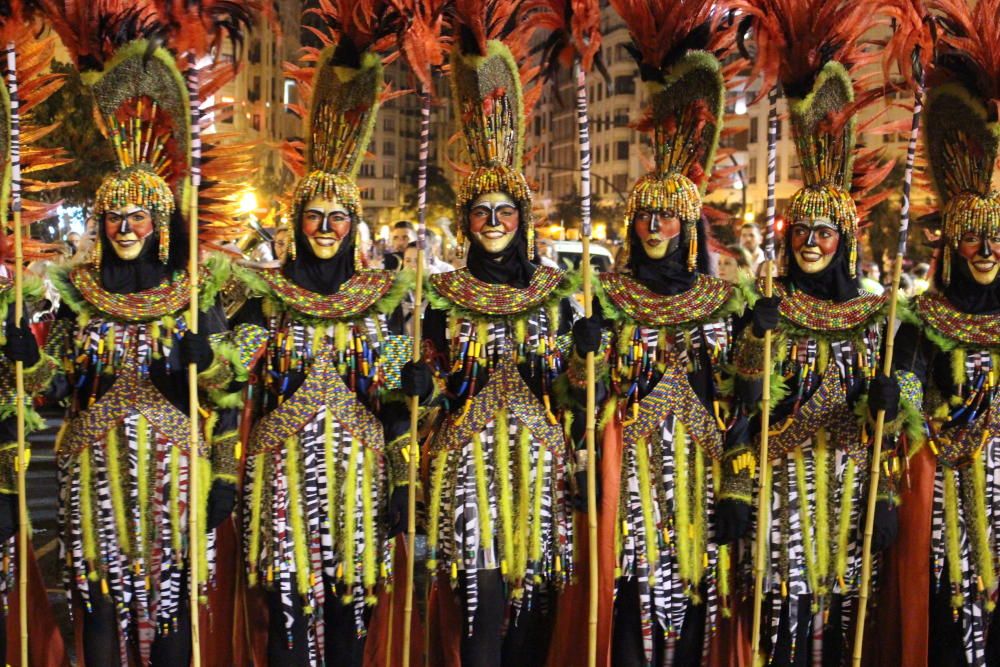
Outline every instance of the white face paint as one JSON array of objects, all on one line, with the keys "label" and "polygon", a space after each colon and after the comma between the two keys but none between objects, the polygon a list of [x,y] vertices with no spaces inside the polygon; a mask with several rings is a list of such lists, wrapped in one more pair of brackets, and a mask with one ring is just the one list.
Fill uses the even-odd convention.
[{"label": "white face paint", "polygon": [[469,214],[469,229],[471,238],[490,254],[496,254],[507,248],[514,239],[520,224],[520,211],[516,203],[508,194],[501,192],[494,192],[481,195],[473,202]]},{"label": "white face paint", "polygon": [[105,212],[104,217],[104,232],[117,256],[122,260],[129,261],[136,259],[142,251],[150,235],[155,229],[150,211],[139,206],[130,204]]},{"label": "white face paint", "polygon": [[339,200],[317,197],[310,200],[303,209],[301,229],[308,241],[313,252],[318,259],[325,260],[335,256],[341,244],[351,230],[351,220],[349,211]]}]

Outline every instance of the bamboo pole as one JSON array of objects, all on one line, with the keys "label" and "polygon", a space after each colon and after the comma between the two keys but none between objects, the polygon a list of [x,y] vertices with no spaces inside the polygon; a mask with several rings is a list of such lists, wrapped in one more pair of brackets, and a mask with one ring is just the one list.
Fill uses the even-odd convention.
[{"label": "bamboo pole", "polygon": [[[189,436],[189,481],[188,520],[190,573],[188,585],[190,600],[190,617],[193,667],[201,667],[200,642],[200,555],[202,542],[200,512],[200,447],[198,373],[196,363],[189,363],[188,370],[190,431]],[[191,123],[191,170],[188,207],[188,269],[190,290],[187,328],[192,333],[197,335],[199,314],[199,290],[198,193],[201,177],[201,153],[199,95],[199,78],[196,60],[191,54],[188,64],[187,77]]]},{"label": "bamboo pole", "polygon": [[[751,639],[755,665],[763,663],[760,648],[761,625],[764,597],[764,577],[767,566],[767,546],[766,539],[768,531],[770,503],[770,467],[768,446],[769,442],[771,386],[771,355],[772,332],[768,329],[764,334],[762,395],[761,404],[759,459],[760,478],[758,495],[757,522],[754,562],[754,609]],[[777,117],[777,87],[769,92],[768,134],[767,201],[765,243],[765,298],[773,297],[773,270],[775,258],[775,242],[774,238]]]},{"label": "bamboo pole", "polygon": [[[28,667],[28,598],[27,594],[29,529],[26,492],[26,475],[28,463],[28,453],[25,436],[25,406],[24,369],[23,362],[19,360],[15,362],[16,404],[17,468],[18,523],[17,550],[17,569],[19,612],[20,658],[22,667]],[[14,276],[15,302],[14,325],[20,327],[24,314],[23,275],[23,232],[21,224],[21,178],[19,110],[16,52],[14,41],[6,45],[7,78],[10,107],[11,206],[13,217],[14,245]]]},{"label": "bamboo pole", "polygon": [[[416,364],[422,360],[422,319],[423,277],[425,257],[427,181],[429,146],[431,94],[429,90],[422,86],[420,111],[421,117],[418,161],[418,192],[417,264],[415,273],[414,306],[412,317],[412,334],[413,338],[412,361]],[[403,651],[402,661],[403,667],[410,667],[411,630],[413,610],[413,602],[416,526],[416,496],[417,474],[420,453],[418,439],[419,413],[419,396],[413,396],[409,399],[410,419],[410,436],[408,462],[407,570],[407,584],[404,604]]]},{"label": "bamboo pole", "polygon": [[[586,455],[588,545],[588,667],[595,667],[597,658],[597,634],[599,605],[598,536],[595,421],[596,417],[595,354],[590,350],[585,357],[586,381],[585,433]],[[574,60],[573,70],[577,89],[576,100],[581,180],[581,197],[582,279],[585,317],[590,318],[592,314],[592,269],[590,259],[591,223],[591,155],[586,78],[579,55]]]},{"label": "bamboo pole", "polygon": [[[903,185],[899,239],[893,270],[890,303],[885,335],[886,340],[882,372],[887,378],[892,374],[895,334],[893,330],[896,321],[898,296],[903,260],[906,250],[910,216],[910,196],[916,149],[919,134],[922,105],[922,86],[919,82],[914,95],[914,108],[903,180]],[[858,616],[856,621],[852,663],[856,667],[861,665],[872,564],[871,545],[874,527],[874,516],[881,470],[880,465],[884,433],[885,411],[880,409],[876,416],[869,488],[862,547],[862,569],[859,596]]]}]

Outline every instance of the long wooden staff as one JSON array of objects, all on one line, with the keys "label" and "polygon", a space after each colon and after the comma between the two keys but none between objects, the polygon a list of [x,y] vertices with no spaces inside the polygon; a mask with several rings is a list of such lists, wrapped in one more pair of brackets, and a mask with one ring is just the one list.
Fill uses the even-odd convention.
[{"label": "long wooden staff", "polygon": [[[421,105],[420,109],[421,117],[419,141],[417,194],[418,216],[417,245],[417,264],[415,274],[414,305],[411,317],[413,342],[412,361],[418,364],[422,358],[422,319],[423,278],[425,255],[427,183],[429,148],[431,92],[422,84],[420,93]],[[410,419],[410,435],[408,464],[407,565],[407,584],[404,602],[403,651],[403,667],[410,667],[411,627],[413,604],[416,522],[416,496],[417,474],[420,453],[418,441],[419,411],[419,396],[409,397]]]},{"label": "long wooden staff", "polygon": [[[768,445],[769,439],[771,389],[771,351],[772,331],[766,330],[764,334],[762,395],[761,406],[759,458],[760,478],[758,496],[756,542],[756,549],[754,557],[754,609],[752,631],[752,644],[756,665],[761,663],[760,642],[762,613],[765,594],[764,589],[764,576],[768,565],[766,537],[768,533],[770,502],[770,469]],[[769,92],[767,163],[767,186],[765,248],[765,298],[773,297],[773,270],[775,259],[774,225],[776,208],[775,191],[777,139],[777,86]]]},{"label": "long wooden staff", "polygon": [[[27,598],[29,530],[26,491],[26,473],[28,462],[25,434],[25,406],[24,371],[23,362],[19,360],[15,362],[17,458],[18,524],[17,550],[18,554],[17,568],[19,611],[20,657],[22,666],[28,667],[28,603]],[[15,43],[10,41],[6,46],[7,81],[10,109],[11,206],[13,217],[14,241],[14,278],[15,302],[14,325],[19,327],[24,314],[23,279],[23,246],[21,220],[21,172],[20,149],[19,106]]]},{"label": "long wooden staff", "polygon": [[[585,420],[588,540],[588,667],[595,667],[597,658],[598,597],[598,538],[595,413],[595,355],[593,351],[588,351],[585,358],[586,380],[586,405]],[[586,318],[592,317],[592,269],[590,260],[591,222],[591,152],[588,111],[588,102],[585,72],[578,54],[574,59],[573,70],[576,83],[576,108],[580,164],[580,199],[582,254],[582,274],[584,309]]]},{"label": "long wooden staff", "polygon": [[[910,216],[911,188],[916,149],[919,135],[922,106],[922,76],[920,76],[914,94],[914,107],[902,187],[902,197],[898,247],[893,267],[891,293],[886,330],[886,341],[883,362],[883,374],[888,378],[892,372],[895,334],[894,330],[902,265],[906,250]],[[871,544],[874,527],[874,516],[881,470],[880,465],[884,429],[885,411],[879,410],[876,417],[867,507],[862,548],[862,567],[858,615],[856,623],[852,662],[855,667],[860,667],[862,658],[866,616],[871,576],[872,562]]]},{"label": "long wooden staff", "polygon": [[[201,667],[200,640],[200,557],[202,540],[200,514],[200,441],[197,366],[191,362],[188,367],[190,433],[189,438],[189,485],[188,518],[190,571],[189,579],[190,617],[193,667]],[[190,186],[187,192],[189,212],[188,223],[188,270],[190,285],[189,309],[187,326],[190,333],[197,334],[199,314],[199,287],[198,194],[201,178],[201,152],[199,94],[199,77],[196,60],[192,54],[188,60],[186,78],[189,94],[191,126],[191,163]]]}]

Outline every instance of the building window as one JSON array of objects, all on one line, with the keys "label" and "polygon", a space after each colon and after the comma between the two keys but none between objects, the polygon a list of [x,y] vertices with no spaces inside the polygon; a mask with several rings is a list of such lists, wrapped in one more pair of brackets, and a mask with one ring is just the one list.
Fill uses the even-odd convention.
[{"label": "building window", "polygon": [[395,119],[390,117],[385,117],[383,120],[383,130],[389,132],[395,131]]},{"label": "building window", "polygon": [[781,174],[781,155],[777,155],[775,162],[775,182],[777,183],[782,181]]},{"label": "building window", "polygon": [[782,138],[782,121],[779,117],[776,122],[776,138],[779,142]]},{"label": "building window", "polygon": [[801,180],[801,168],[800,164],[796,158],[789,166],[789,171],[788,176],[789,180]]},{"label": "building window", "polygon": [[616,95],[633,95],[635,92],[635,77],[624,75],[615,77],[614,82],[614,91]]},{"label": "building window", "polygon": [[757,183],[758,158],[752,156],[749,160],[748,166],[745,174],[748,184],[753,184]]},{"label": "building window", "polygon": [[395,165],[392,163],[384,163],[382,167],[382,178],[395,178]]},{"label": "building window", "polygon": [[359,172],[360,177],[367,178],[371,178],[375,177],[375,165],[369,162],[366,162],[361,165]]},{"label": "building window", "polygon": [[615,159],[620,160],[627,160],[629,156],[629,141],[616,141]]},{"label": "building window", "polygon": [[391,188],[387,188],[383,190],[384,199],[390,201],[395,201],[396,197],[395,189]]},{"label": "building window", "polygon": [[628,174],[614,174],[612,178],[612,183],[617,193],[621,194],[626,192],[628,188]]},{"label": "building window", "polygon": [[374,188],[365,188],[361,189],[361,198],[364,200],[374,200],[375,194]]},{"label": "building window", "polygon": [[759,118],[755,116],[750,118],[749,135],[749,142],[754,143],[758,142],[759,124]]},{"label": "building window", "polygon": [[394,142],[390,141],[385,141],[383,144],[383,155],[388,156],[395,156],[395,146]]},{"label": "building window", "polygon": [[254,113],[252,119],[252,124],[253,130],[258,132],[261,130],[262,124],[261,114],[257,113]]}]

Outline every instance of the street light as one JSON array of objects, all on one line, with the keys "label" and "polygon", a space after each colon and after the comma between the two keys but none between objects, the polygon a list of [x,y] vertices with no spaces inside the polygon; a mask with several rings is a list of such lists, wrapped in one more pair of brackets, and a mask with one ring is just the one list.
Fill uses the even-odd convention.
[{"label": "street light", "polygon": [[241,215],[250,215],[257,211],[259,206],[257,196],[254,190],[251,189],[244,192],[239,202],[239,211]]}]

